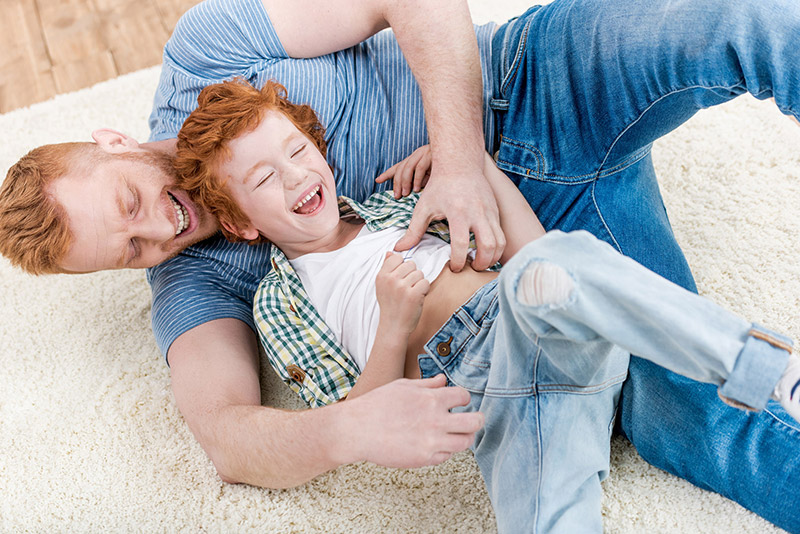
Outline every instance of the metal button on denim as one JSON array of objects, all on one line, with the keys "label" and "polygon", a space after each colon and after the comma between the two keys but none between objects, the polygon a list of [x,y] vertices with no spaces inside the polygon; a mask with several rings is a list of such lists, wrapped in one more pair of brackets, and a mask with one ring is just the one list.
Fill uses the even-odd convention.
[{"label": "metal button on denim", "polygon": [[286,369],[291,379],[297,382],[302,383],[306,375],[304,371],[295,364],[290,364]]},{"label": "metal button on denim", "polygon": [[451,335],[447,342],[441,342],[437,344],[437,354],[441,356],[447,356],[451,353],[450,343],[452,342],[453,338]]}]

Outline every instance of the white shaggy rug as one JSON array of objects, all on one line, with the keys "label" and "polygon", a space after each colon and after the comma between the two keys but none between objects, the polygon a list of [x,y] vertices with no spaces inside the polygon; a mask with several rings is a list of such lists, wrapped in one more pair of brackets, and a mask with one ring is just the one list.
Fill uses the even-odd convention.
[{"label": "white shaggy rug", "polygon": [[[0,258],[0,532],[383,532],[494,532],[493,515],[474,461],[468,452],[438,467],[404,471],[364,464],[343,467],[295,490],[275,491],[222,483],[176,409],[166,368],[149,329],[150,296],[143,272],[129,271],[76,276],[29,277]],[[799,337],[800,271],[796,245],[799,234],[800,129],[768,103],[746,98],[699,114],[690,123],[656,145],[655,156],[672,222],[696,275],[702,293],[752,319]],[[614,441],[612,474],[605,483],[604,516],[608,532],[775,532],[779,531],[731,501],[696,488],[645,464],[627,442]],[[0,117],[0,166],[4,171],[34,145],[71,140],[88,140],[92,128],[109,125],[144,140],[148,134],[146,122],[159,69],[154,67]],[[525,3],[515,0],[473,2],[476,21],[501,20],[524,9]],[[297,407],[287,389],[265,372],[265,404]]]}]

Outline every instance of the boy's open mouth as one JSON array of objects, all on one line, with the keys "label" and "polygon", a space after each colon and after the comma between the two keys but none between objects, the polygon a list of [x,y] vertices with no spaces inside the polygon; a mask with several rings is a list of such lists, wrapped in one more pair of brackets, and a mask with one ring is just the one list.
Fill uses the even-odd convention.
[{"label": "boy's open mouth", "polygon": [[292,207],[292,212],[304,215],[307,215],[315,212],[322,204],[322,192],[321,187],[319,184],[312,189],[299,201]]}]

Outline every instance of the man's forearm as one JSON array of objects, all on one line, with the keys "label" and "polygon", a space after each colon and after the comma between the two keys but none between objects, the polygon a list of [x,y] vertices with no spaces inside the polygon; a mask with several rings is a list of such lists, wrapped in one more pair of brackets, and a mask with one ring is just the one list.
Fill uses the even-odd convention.
[{"label": "man's forearm", "polygon": [[482,168],[484,141],[482,122],[482,76],[477,43],[467,4],[461,0],[444,0],[436,3],[418,1],[404,2],[389,2],[385,15],[420,87],[424,105],[433,158],[433,167],[448,169],[452,172],[476,172]]},{"label": "man's forearm", "polygon": [[392,467],[414,467],[438,463],[470,445],[482,423],[481,414],[451,414],[450,408],[468,403],[469,393],[458,388],[444,388],[444,380],[398,380],[350,401],[312,410],[292,411],[260,406],[259,359],[255,337],[247,325],[235,319],[219,319],[203,324],[181,335],[172,345],[169,352],[173,389],[178,407],[194,435],[211,459],[223,480],[274,488],[292,487],[340,465],[365,460]]},{"label": "man's forearm", "polygon": [[224,481],[234,483],[245,483],[268,488],[287,488],[299,485],[338,466],[358,460],[356,451],[343,450],[339,442],[341,438],[336,427],[344,426],[342,410],[336,405],[322,409],[293,411],[257,406],[224,406],[209,415],[204,429],[197,436],[212,460],[219,475]]},{"label": "man's forearm", "polygon": [[235,319],[219,319],[198,326],[181,335],[172,345],[169,352],[173,392],[178,406],[191,430],[214,464],[223,479],[230,482],[245,482],[268,487],[291,487],[354,458],[344,456],[340,450],[327,446],[336,435],[331,429],[337,426],[336,411],[288,411],[261,407],[258,346],[254,334],[246,324]]}]

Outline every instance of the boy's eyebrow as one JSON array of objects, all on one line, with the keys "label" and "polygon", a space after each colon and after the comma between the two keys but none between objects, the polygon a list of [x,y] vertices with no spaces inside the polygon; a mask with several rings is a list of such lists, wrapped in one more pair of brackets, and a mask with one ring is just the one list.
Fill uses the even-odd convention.
[{"label": "boy's eyebrow", "polygon": [[256,169],[260,167],[264,162],[264,160],[259,160],[250,167],[245,173],[243,177],[242,183],[245,184],[250,180]]}]

